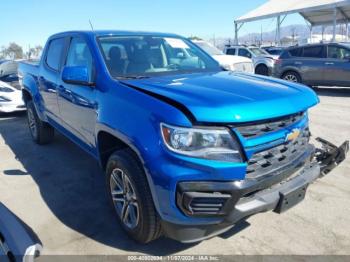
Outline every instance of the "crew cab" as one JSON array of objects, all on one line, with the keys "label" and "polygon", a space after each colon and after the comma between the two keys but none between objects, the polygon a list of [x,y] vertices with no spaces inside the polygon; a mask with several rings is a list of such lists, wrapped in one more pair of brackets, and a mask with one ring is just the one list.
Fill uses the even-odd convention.
[{"label": "crew cab", "polygon": [[[24,99],[26,103],[29,127],[32,138],[37,144],[47,144],[53,140],[56,129],[81,147],[99,162],[106,175],[106,188],[117,220],[128,235],[144,244],[164,235],[182,242],[193,242],[205,239],[227,231],[240,220],[257,213],[272,210],[281,213],[302,200],[310,183],[330,171],[344,159],[348,150],[347,140],[339,147],[320,139],[325,148],[317,150],[309,141],[308,109],[319,102],[317,95],[306,86],[281,80],[223,70],[213,58],[186,38],[174,34],[120,31],[76,31],[56,34],[49,38],[39,65],[21,63],[19,69]],[[183,49],[192,54],[190,58],[179,54]]]}]

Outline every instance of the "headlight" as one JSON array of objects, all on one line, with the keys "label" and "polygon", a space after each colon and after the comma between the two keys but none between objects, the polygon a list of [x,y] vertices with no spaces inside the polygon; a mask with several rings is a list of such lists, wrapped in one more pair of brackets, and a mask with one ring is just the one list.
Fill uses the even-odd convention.
[{"label": "headlight", "polygon": [[9,92],[14,92],[14,90],[8,87],[1,87],[0,85],[0,92],[11,93]]},{"label": "headlight", "polygon": [[233,71],[238,71],[238,70],[234,64],[233,64],[231,65],[230,66],[230,70]]},{"label": "headlight", "polygon": [[10,102],[11,100],[3,96],[0,96],[0,102]]},{"label": "headlight", "polygon": [[161,130],[164,142],[168,149],[174,152],[185,155],[199,158],[222,161],[233,162],[242,162],[241,156],[238,143],[234,139],[226,128],[218,129],[186,128],[167,125],[162,123],[161,126]]}]

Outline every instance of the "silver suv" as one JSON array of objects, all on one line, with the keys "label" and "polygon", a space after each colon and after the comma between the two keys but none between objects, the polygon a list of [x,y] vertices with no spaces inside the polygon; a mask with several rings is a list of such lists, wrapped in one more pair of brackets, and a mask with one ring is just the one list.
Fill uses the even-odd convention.
[{"label": "silver suv", "polygon": [[292,47],[284,51],[276,62],[274,67],[273,76],[294,82],[299,82],[311,86],[350,86],[350,44],[334,43],[330,43],[326,44],[314,44]]},{"label": "silver suv", "polygon": [[255,72],[257,74],[270,76],[272,74],[275,60],[279,59],[278,58],[278,55],[272,55],[268,53],[264,50],[258,47],[254,46],[236,45],[238,46],[226,46],[224,50],[224,53],[228,55],[233,55],[246,57],[252,59],[254,64]]}]

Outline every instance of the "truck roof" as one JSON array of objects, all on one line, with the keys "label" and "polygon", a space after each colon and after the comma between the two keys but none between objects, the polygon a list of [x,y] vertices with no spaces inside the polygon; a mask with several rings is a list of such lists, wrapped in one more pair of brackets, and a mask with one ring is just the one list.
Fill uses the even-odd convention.
[{"label": "truck roof", "polygon": [[55,34],[50,37],[51,38],[61,36],[65,36],[73,34],[82,34],[90,37],[107,36],[114,36],[112,35],[119,36],[138,36],[143,35],[160,36],[165,37],[163,36],[170,37],[182,37],[178,35],[170,33],[152,32],[139,31],[109,30],[79,30],[75,31],[68,31]]}]

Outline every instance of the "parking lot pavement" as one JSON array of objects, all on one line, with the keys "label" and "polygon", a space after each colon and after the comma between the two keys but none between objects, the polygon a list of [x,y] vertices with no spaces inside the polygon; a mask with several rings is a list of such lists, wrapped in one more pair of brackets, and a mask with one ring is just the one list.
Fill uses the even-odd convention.
[{"label": "parking lot pavement", "polygon": [[[37,146],[31,141],[24,114],[0,115],[0,201],[4,203],[36,232],[44,245],[44,254],[142,254],[158,255],[181,254],[318,254],[350,254],[350,162],[349,158],[329,175],[310,186],[305,200],[294,208],[281,215],[270,212],[253,216],[223,235],[198,244],[186,245],[164,238],[143,246],[128,239],[117,224],[107,203],[104,187],[104,177],[93,159],[61,135],[57,134],[54,143],[46,146]],[[321,136],[339,145],[343,141],[350,138],[350,89],[319,89],[321,104],[310,111],[311,129],[314,137]]]}]

